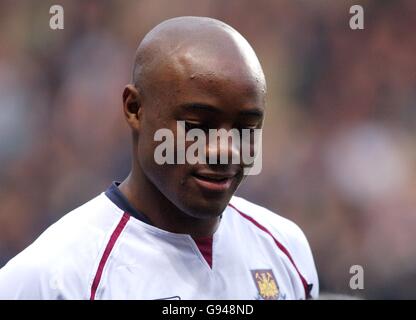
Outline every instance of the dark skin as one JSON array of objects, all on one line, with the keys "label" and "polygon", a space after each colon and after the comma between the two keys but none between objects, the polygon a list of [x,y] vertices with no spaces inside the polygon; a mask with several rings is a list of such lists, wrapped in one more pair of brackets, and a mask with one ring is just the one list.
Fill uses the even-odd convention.
[{"label": "dark skin", "polygon": [[[125,117],[132,131],[133,148],[132,167],[130,174],[121,184],[119,188],[135,208],[144,213],[155,227],[175,233],[188,234],[195,238],[211,236],[218,227],[221,215],[243,178],[243,165],[188,164],[162,165],[157,164],[154,159],[154,151],[160,142],[154,140],[154,134],[158,129],[165,128],[172,130],[176,137],[177,120],[185,121],[187,130],[194,128],[208,129],[261,128],[263,123],[266,87],[263,73],[257,58],[245,39],[232,28],[217,20],[197,17],[180,17],[163,22],[147,34],[137,50],[133,75],[133,83],[126,86],[123,93],[123,106]],[[229,188],[220,191],[204,188],[201,179],[229,179]],[[210,150],[207,143],[206,153],[208,157],[213,151],[218,155],[225,151],[231,158],[231,152],[241,152],[231,148]]]}]

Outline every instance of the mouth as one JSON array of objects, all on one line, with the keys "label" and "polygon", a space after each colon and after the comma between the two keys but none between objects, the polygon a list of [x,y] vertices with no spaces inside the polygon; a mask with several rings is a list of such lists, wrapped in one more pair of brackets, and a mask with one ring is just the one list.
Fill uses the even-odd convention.
[{"label": "mouth", "polygon": [[204,173],[200,173],[196,173],[192,174],[193,177],[196,183],[203,189],[215,192],[223,192],[229,189],[236,175],[224,174]]}]

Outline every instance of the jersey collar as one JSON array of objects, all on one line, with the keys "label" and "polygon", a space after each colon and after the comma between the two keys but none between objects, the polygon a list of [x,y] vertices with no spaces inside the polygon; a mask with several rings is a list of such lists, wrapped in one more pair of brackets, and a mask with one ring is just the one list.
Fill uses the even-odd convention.
[{"label": "jersey collar", "polygon": [[130,204],[128,200],[123,194],[118,187],[121,183],[119,182],[114,181],[108,188],[105,192],[105,195],[119,208],[130,215],[131,216],[147,224],[152,225],[152,224],[148,218],[141,212],[137,210]]}]

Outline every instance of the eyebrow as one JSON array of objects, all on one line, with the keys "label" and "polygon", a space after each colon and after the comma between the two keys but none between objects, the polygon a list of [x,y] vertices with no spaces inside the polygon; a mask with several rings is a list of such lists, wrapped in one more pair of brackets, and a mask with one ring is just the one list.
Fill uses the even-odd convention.
[{"label": "eyebrow", "polygon": [[[205,111],[213,113],[222,113],[223,111],[211,105],[202,103],[188,103],[181,106],[186,110],[192,111],[197,110]],[[247,110],[243,110],[239,112],[240,115],[253,116],[262,117],[264,113],[263,111],[257,108],[253,108],[255,109]]]},{"label": "eyebrow", "polygon": [[221,110],[218,109],[210,105],[201,103],[188,103],[181,106],[186,110],[191,111],[193,111],[198,110],[211,112],[216,113],[221,113]]},{"label": "eyebrow", "polygon": [[244,110],[240,112],[240,115],[244,115],[253,116],[261,117],[265,114],[264,113],[262,110],[258,109],[253,109],[251,110]]}]

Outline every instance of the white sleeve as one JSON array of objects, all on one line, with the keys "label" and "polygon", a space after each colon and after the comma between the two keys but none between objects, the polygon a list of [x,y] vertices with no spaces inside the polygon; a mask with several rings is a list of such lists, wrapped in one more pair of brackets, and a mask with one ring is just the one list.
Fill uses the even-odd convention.
[{"label": "white sleeve", "polygon": [[311,249],[307,239],[303,231],[295,223],[294,226],[296,230],[297,228],[296,237],[292,238],[290,245],[292,252],[294,256],[293,258],[297,263],[297,267],[299,268],[299,272],[304,276],[309,285],[313,285],[310,294],[312,299],[317,299],[319,295],[319,284],[317,272],[314,261]]},{"label": "white sleeve", "polygon": [[91,272],[82,262],[84,256],[91,255],[89,250],[80,250],[76,251],[77,256],[68,250],[60,249],[58,253],[50,247],[46,248],[37,241],[7,263],[0,271],[0,299],[5,299],[9,300],[14,299],[30,300],[35,299],[50,300],[73,299],[89,299],[89,277]]},{"label": "white sleeve", "polygon": [[[309,294],[312,299],[317,299],[319,295],[319,284],[317,272],[312,252],[308,241],[302,229],[294,222],[276,215],[274,219],[273,229],[278,236],[278,239],[282,241],[291,255],[294,262],[299,272],[304,278],[306,280],[307,284],[312,286]],[[284,226],[284,228],[275,228],[279,224]]]},{"label": "white sleeve", "polygon": [[23,252],[6,264],[0,271],[0,299],[5,299],[9,300],[14,299],[57,299],[56,290],[53,290],[53,281],[50,281],[49,272],[43,268],[39,261],[32,261],[25,259],[26,254]]},{"label": "white sleeve", "polygon": [[234,195],[233,200],[239,206],[247,208],[247,211],[255,214],[255,219],[269,228],[272,234],[276,235],[277,240],[282,243],[289,252],[293,261],[299,272],[305,279],[308,285],[313,285],[309,295],[314,299],[318,298],[319,294],[319,284],[318,277],[311,249],[307,239],[303,231],[296,223],[273,212],[267,209],[252,203],[242,198],[236,197]]}]

